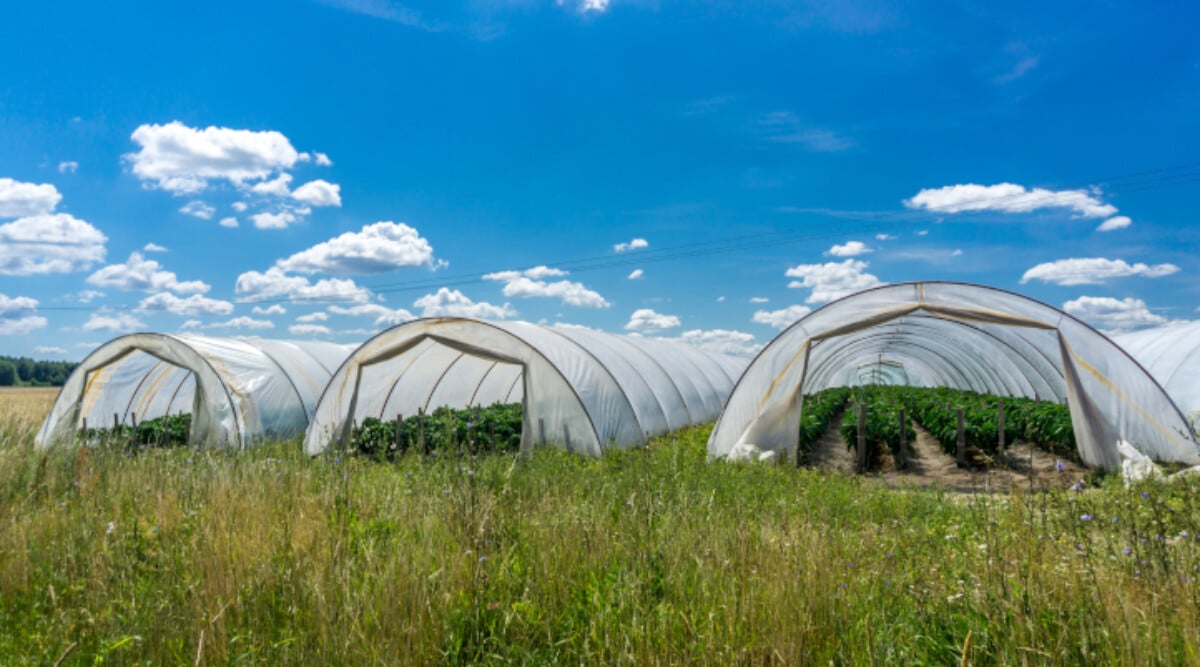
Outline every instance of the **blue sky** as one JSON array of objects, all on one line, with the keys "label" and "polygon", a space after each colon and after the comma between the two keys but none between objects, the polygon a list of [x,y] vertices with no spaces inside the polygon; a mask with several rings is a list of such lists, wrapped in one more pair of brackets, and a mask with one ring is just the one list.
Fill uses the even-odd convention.
[{"label": "blue sky", "polygon": [[1149,9],[1142,3],[655,2],[634,0],[477,0],[436,3],[328,0],[279,3],[22,3],[7,9],[0,37],[0,353],[77,360],[98,343],[130,330],[359,341],[391,323],[425,315],[452,314],[570,323],[675,338],[726,351],[751,351],[806,311],[857,289],[906,280],[962,280],[1011,289],[1065,309],[1110,332],[1200,319],[1193,199],[1200,181],[1200,47],[1194,38],[1196,8]]}]

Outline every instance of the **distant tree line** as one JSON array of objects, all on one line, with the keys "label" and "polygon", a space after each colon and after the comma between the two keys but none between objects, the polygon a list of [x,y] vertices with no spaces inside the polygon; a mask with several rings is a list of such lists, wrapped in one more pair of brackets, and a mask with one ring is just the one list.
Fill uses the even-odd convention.
[{"label": "distant tree line", "polygon": [[60,386],[64,384],[72,371],[78,364],[74,362],[52,361],[38,361],[25,357],[11,357],[0,355],[0,387],[11,386]]}]

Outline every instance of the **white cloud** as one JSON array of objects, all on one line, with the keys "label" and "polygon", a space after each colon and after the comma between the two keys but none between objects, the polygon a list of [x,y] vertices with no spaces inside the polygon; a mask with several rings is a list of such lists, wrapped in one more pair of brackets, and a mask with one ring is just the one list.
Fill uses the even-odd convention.
[{"label": "white cloud", "polygon": [[895,240],[898,236],[885,233],[877,233],[875,236],[876,240],[885,241]]},{"label": "white cloud", "polygon": [[389,326],[416,319],[412,313],[404,309],[391,309],[378,304],[363,304],[350,307],[332,306],[328,307],[329,312],[339,315],[354,316],[368,316],[376,318],[374,322],[375,326]]},{"label": "white cloud", "polygon": [[256,306],[252,308],[252,314],[261,315],[265,316],[286,314],[286,310],[281,304],[274,304],[268,307]]},{"label": "white cloud", "polygon": [[752,317],[752,321],[756,323],[766,324],[776,328],[783,329],[812,312],[811,308],[801,305],[792,305],[785,308],[772,311],[760,310],[755,312]]},{"label": "white cloud", "polygon": [[276,262],[276,267],[285,271],[305,273],[325,273],[337,275],[354,275],[378,273],[404,267],[435,266],[432,247],[426,239],[420,236],[417,230],[403,223],[381,221],[363,227],[361,232],[348,232]]},{"label": "white cloud", "polygon": [[936,189],[923,189],[916,195],[902,203],[909,208],[946,213],[993,211],[1008,213],[1025,213],[1048,208],[1065,208],[1073,211],[1076,217],[1095,218],[1113,216],[1119,209],[1101,201],[1097,190],[1071,190],[1053,191],[1042,188],[1027,189],[1017,184],[1003,183],[990,186],[974,184],[951,185]]},{"label": "white cloud", "polygon": [[871,252],[874,250],[859,241],[850,241],[844,244],[832,246],[827,254],[839,257],[852,257]]},{"label": "white cloud", "polygon": [[651,332],[664,331],[681,326],[681,319],[674,315],[661,314],[651,309],[638,309],[633,312],[629,321],[624,328],[628,331]]},{"label": "white cloud", "polygon": [[78,161],[63,161],[58,164],[57,170],[61,174],[69,173],[73,174],[76,173],[79,165]]},{"label": "white cloud", "polygon": [[133,173],[148,185],[180,195],[202,191],[212,181],[226,181],[240,187],[248,181],[262,180],[281,170],[291,168],[301,157],[282,132],[241,130],[220,127],[190,128],[177,120],[164,125],[148,124],[140,125],[130,137],[139,147],[138,151],[123,156],[132,166]]},{"label": "white cloud", "polygon": [[250,271],[242,274],[237,278],[235,290],[240,298],[251,301],[278,298],[286,298],[292,301],[340,301],[365,302],[370,300],[371,292],[348,279],[324,279],[312,284],[307,278],[287,275],[276,266],[264,272]]},{"label": "white cloud", "polygon": [[707,351],[738,356],[753,356],[762,346],[757,343],[754,335],[734,330],[717,329],[709,330],[696,330],[684,331],[679,337],[671,338],[660,338],[668,341],[684,343]]},{"label": "white cloud", "polygon": [[890,260],[922,261],[934,264],[945,264],[965,253],[960,249],[929,248],[919,247],[893,251],[888,254]]},{"label": "white cloud", "polygon": [[186,331],[198,329],[203,328],[203,323],[199,320],[194,319],[190,319],[182,323],[179,328],[182,331]]},{"label": "white cloud", "polygon": [[118,333],[130,332],[145,329],[145,324],[133,316],[125,313],[110,313],[98,312],[92,314],[82,327],[84,331],[104,331]]},{"label": "white cloud", "polygon": [[87,283],[100,287],[106,287],[129,291],[140,291],[155,292],[167,290],[179,293],[203,294],[210,290],[210,286],[202,281],[179,281],[175,273],[164,270],[157,261],[146,259],[138,252],[133,252],[125,263],[105,266],[94,273],[86,279]]},{"label": "white cloud", "polygon": [[213,329],[222,328],[230,328],[256,330],[269,329],[274,328],[274,323],[269,320],[254,319],[248,316],[239,316],[223,322],[216,322],[205,326],[205,328]]},{"label": "white cloud", "polygon": [[167,252],[167,248],[152,242],[149,242],[141,249],[145,252]]},{"label": "white cloud", "polygon": [[21,182],[10,178],[0,178],[0,217],[26,217],[43,215],[53,212],[63,197],[52,184],[37,184]]},{"label": "white cloud", "polygon": [[285,228],[290,224],[295,222],[299,219],[291,210],[284,210],[276,212],[265,212],[254,214],[250,216],[256,228],[263,229],[281,229]]},{"label": "white cloud", "polygon": [[313,152],[314,163],[318,166],[332,166],[333,163],[329,157],[325,153],[319,152]]},{"label": "white cloud", "polygon": [[46,318],[36,315],[38,300],[28,297],[19,296],[11,298],[0,292],[0,335],[22,335],[47,326]]},{"label": "white cloud", "polygon": [[538,297],[561,299],[564,304],[580,307],[605,308],[610,305],[600,294],[587,288],[581,283],[564,280],[552,282],[546,282],[540,278],[569,275],[566,271],[540,266],[524,271],[503,271],[483,275],[484,280],[504,282],[503,294],[507,297],[533,298]]},{"label": "white cloud", "polygon": [[188,202],[178,210],[180,213],[206,220],[210,220],[214,216],[216,208],[200,200],[193,200]]},{"label": "white cloud", "polygon": [[630,241],[618,243],[613,246],[613,250],[618,253],[622,253],[640,249],[646,249],[649,245],[647,240],[643,238],[635,238]]},{"label": "white cloud", "polygon": [[556,4],[561,7],[566,6],[570,6],[580,13],[586,13],[593,12],[598,14],[606,11],[610,5],[610,0],[556,0]]},{"label": "white cloud", "polygon": [[265,180],[255,184],[251,187],[251,191],[257,194],[267,196],[274,196],[285,198],[291,195],[290,189],[290,184],[293,179],[293,175],[286,173],[282,173],[273,180]]},{"label": "white cloud", "polygon": [[87,289],[89,290],[83,290],[77,293],[77,300],[81,303],[88,303],[97,298],[104,297],[105,293],[101,291]]},{"label": "white cloud", "polygon": [[413,307],[422,309],[422,317],[461,317],[485,319],[504,319],[515,317],[518,313],[507,303],[497,306],[484,302],[474,302],[459,291],[441,287],[436,294],[428,294],[413,302]]},{"label": "white cloud", "polygon": [[749,302],[753,304],[758,304],[765,303],[769,302],[769,298],[765,297],[750,297]]},{"label": "white cloud", "polygon": [[820,303],[833,300],[859,291],[884,284],[876,276],[865,272],[869,265],[866,261],[847,259],[839,263],[835,262],[820,264],[798,265],[787,270],[786,277],[801,279],[789,283],[788,288],[807,288],[813,290],[805,303]]},{"label": "white cloud", "polygon": [[788,111],[766,113],[758,118],[757,127],[762,136],[770,142],[802,146],[811,151],[820,152],[839,152],[854,148],[858,144],[852,139],[832,130],[811,126],[803,122],[795,113]]},{"label": "white cloud", "polygon": [[1023,284],[1031,280],[1038,280],[1059,285],[1094,285],[1103,284],[1110,279],[1137,276],[1152,278],[1167,276],[1179,272],[1179,267],[1168,263],[1153,265],[1142,263],[1130,264],[1121,259],[1113,260],[1105,258],[1071,258],[1040,264],[1026,271],[1019,282]]},{"label": "white cloud", "polygon": [[919,230],[915,232],[916,236],[923,237],[928,235],[928,230]]},{"label": "white cloud", "polygon": [[643,269],[634,269],[629,275],[628,273],[627,279],[632,280],[638,280],[644,277],[644,273]]},{"label": "white cloud", "polygon": [[237,201],[230,205],[236,212],[240,213],[245,212],[248,208],[248,204],[243,201]]},{"label": "white cloud", "polygon": [[231,217],[223,217],[219,222],[219,226],[227,228],[239,228],[239,223],[236,217],[229,216]]},{"label": "white cloud", "polygon": [[35,346],[34,349],[35,353],[46,355],[54,355],[59,356],[66,355],[70,352],[65,348],[57,346]]},{"label": "white cloud", "polygon": [[289,326],[288,330],[290,334],[298,336],[328,336],[333,332],[327,327],[322,325],[310,324],[296,324]]},{"label": "white cloud", "polygon": [[15,275],[29,275],[55,273],[68,273],[87,269],[104,259],[107,237],[89,223],[64,213],[26,216],[0,226],[0,274]]},{"label": "white cloud", "polygon": [[135,310],[142,312],[166,312],[172,314],[184,316],[229,315],[233,310],[233,304],[227,301],[209,298],[196,294],[183,299],[168,292],[162,292],[142,299]]},{"label": "white cloud", "polygon": [[718,302],[724,302],[726,299],[727,298],[723,295],[719,296],[718,296],[716,300]]},{"label": "white cloud", "polygon": [[1132,224],[1131,219],[1127,216],[1115,216],[1106,220],[1100,225],[1098,226],[1096,231],[1105,232],[1127,228]]},{"label": "white cloud", "polygon": [[1079,318],[1108,333],[1120,333],[1146,327],[1155,326],[1167,323],[1168,319],[1150,311],[1144,301],[1134,298],[1117,299],[1110,297],[1099,297],[1083,296],[1063,304],[1064,311]]},{"label": "white cloud", "polygon": [[324,321],[328,321],[328,314],[324,312],[315,312],[299,316],[294,320],[298,323],[311,323]]},{"label": "white cloud", "polygon": [[317,207],[325,207],[329,206],[340,207],[342,203],[340,196],[340,186],[323,180],[317,179],[304,184],[294,190],[291,195],[295,200]]}]

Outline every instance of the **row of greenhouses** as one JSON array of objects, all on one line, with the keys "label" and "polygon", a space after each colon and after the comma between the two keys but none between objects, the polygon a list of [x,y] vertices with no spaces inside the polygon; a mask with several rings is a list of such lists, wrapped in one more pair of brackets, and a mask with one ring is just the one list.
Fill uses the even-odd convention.
[{"label": "row of greenhouses", "polygon": [[194,446],[244,448],[261,441],[302,436],[309,455],[345,447],[370,428],[380,435],[393,423],[397,441],[409,420],[445,409],[476,410],[490,406],[517,405],[522,452],[550,445],[589,455],[642,445],[656,435],[715,420],[708,447],[711,457],[747,458],[796,452],[807,397],[834,387],[877,384],[945,388],[993,396],[1031,399],[1067,406],[1079,459],[1092,467],[1119,468],[1122,443],[1160,461],[1200,464],[1196,433],[1200,405],[1200,325],[1172,327],[1111,339],[1058,309],[1011,292],[975,285],[924,281],[880,287],[840,299],[801,318],[765,346],[753,360],[710,352],[677,341],[611,334],[583,327],[455,318],[421,319],[395,326],[359,345],[142,333],[115,338],[90,354],[67,381],[37,437],[40,448],[74,440],[97,429],[130,428],[169,416],[189,417],[176,423]]}]

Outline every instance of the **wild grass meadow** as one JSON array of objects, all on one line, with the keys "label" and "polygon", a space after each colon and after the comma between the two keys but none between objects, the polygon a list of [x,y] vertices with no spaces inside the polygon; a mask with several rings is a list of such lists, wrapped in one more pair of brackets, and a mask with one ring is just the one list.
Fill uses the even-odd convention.
[{"label": "wild grass meadow", "polygon": [[423,458],[415,453],[385,464],[361,456],[304,457],[297,442],[282,442],[242,453],[162,448],[131,454],[119,445],[34,452],[31,439],[54,394],[8,391],[0,399],[0,665],[110,664],[732,664],[843,665],[1200,664],[1200,601],[1195,577],[1200,576],[1200,485],[1152,483],[1128,489],[1111,477],[1094,486],[1037,492],[1020,489],[967,494],[931,489],[890,489],[868,477],[832,475],[788,467],[707,462],[705,426],[657,439],[647,447],[594,460],[548,450],[525,459],[510,455]]}]

